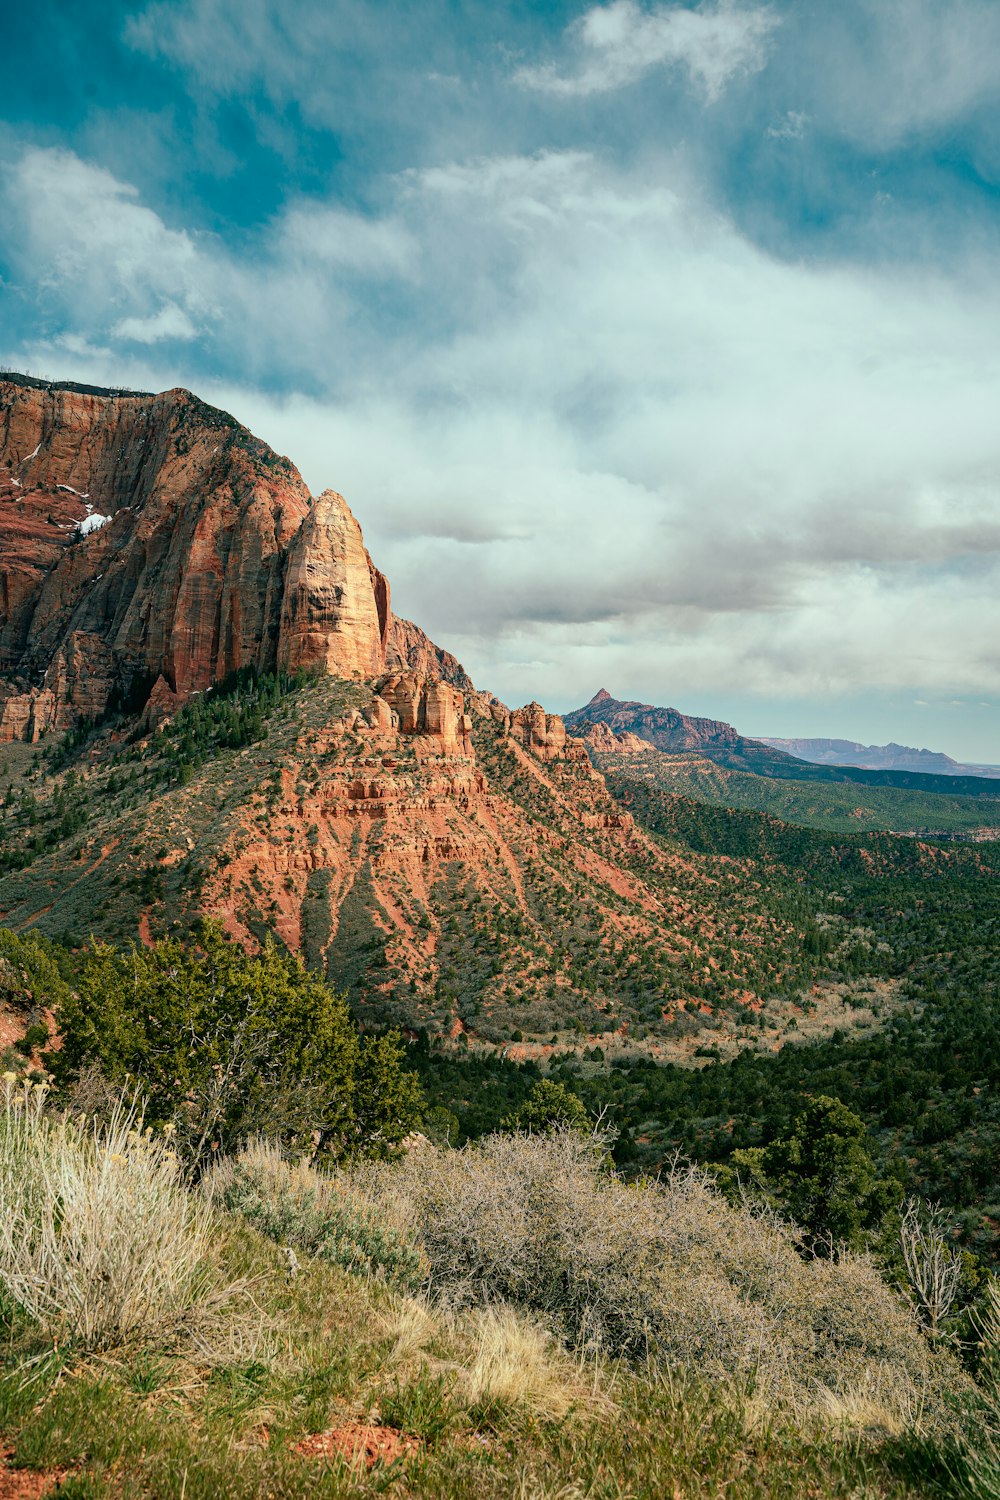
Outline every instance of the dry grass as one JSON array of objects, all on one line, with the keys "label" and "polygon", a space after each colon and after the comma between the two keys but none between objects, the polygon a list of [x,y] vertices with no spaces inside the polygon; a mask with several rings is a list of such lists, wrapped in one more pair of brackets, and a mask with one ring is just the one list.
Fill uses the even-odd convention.
[{"label": "dry grass", "polygon": [[891,1371],[888,1376],[877,1370],[869,1376],[835,1390],[823,1385],[817,1385],[811,1404],[801,1413],[807,1422],[813,1414],[818,1414],[826,1423],[847,1433],[853,1430],[879,1432],[897,1438],[910,1429],[920,1430],[924,1416],[922,1393],[914,1388],[908,1392]]},{"label": "dry grass", "polygon": [[138,1339],[199,1332],[204,1340],[218,1319],[228,1325],[235,1286],[225,1286],[217,1275],[211,1210],[187,1193],[168,1142],[151,1138],[134,1111],[119,1105],[104,1124],[92,1125],[46,1114],[44,1089],[22,1085],[7,1076],[0,1091],[0,1285],[10,1301],[54,1339],[88,1349],[107,1349]]},{"label": "dry grass", "polygon": [[423,1298],[395,1297],[387,1308],[381,1312],[378,1322],[379,1332],[392,1341],[386,1362],[391,1366],[406,1365],[419,1358],[442,1333],[442,1318],[429,1301]]},{"label": "dry grass", "polygon": [[573,1409],[611,1406],[606,1398],[598,1398],[594,1381],[586,1381],[580,1366],[567,1357],[552,1334],[510,1306],[481,1309],[473,1317],[474,1354],[462,1385],[467,1400],[473,1405],[521,1408],[546,1419],[562,1419]]},{"label": "dry grass", "polygon": [[427,1270],[409,1235],[384,1209],[378,1212],[343,1179],[324,1172],[305,1161],[288,1161],[274,1144],[255,1139],[236,1156],[223,1161],[205,1178],[204,1193],[210,1203],[240,1215],[267,1237],[287,1247],[307,1252],[350,1271],[377,1276],[412,1291],[418,1290]]},{"label": "dry grass", "polygon": [[[391,1492],[436,1500],[625,1500],[625,1496],[687,1500],[724,1494],[731,1500],[903,1499],[926,1490],[895,1475],[882,1446],[854,1433],[846,1443],[837,1427],[799,1424],[796,1412],[750,1411],[738,1390],[708,1385],[662,1363],[615,1369],[614,1408],[580,1399],[564,1417],[544,1417],[565,1407],[565,1394],[551,1395],[553,1364],[562,1378],[586,1391],[589,1363],[560,1354],[557,1341],[508,1328],[496,1341],[492,1332],[508,1318],[503,1307],[434,1314],[442,1330],[408,1365],[386,1370],[394,1343],[403,1329],[423,1322],[419,1312],[374,1279],[350,1275],[318,1258],[304,1257],[301,1274],[287,1279],[280,1251],[234,1217],[218,1224],[229,1274],[261,1277],[261,1299],[281,1338],[271,1352],[210,1368],[182,1353],[148,1349],[76,1360],[71,1379],[51,1362],[27,1385],[15,1357],[0,1373],[0,1421],[14,1461],[38,1472],[62,1467],[90,1500],[217,1500],[220,1495],[249,1500],[268,1494],[291,1500],[354,1500]],[[329,1440],[379,1423],[379,1438],[416,1439],[416,1448],[394,1468],[350,1469],[324,1460]],[[479,1354],[480,1401],[470,1401]]]}]

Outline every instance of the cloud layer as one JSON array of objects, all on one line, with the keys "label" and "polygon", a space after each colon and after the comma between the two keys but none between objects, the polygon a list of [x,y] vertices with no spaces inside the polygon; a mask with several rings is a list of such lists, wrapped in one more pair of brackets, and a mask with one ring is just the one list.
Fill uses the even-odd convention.
[{"label": "cloud layer", "polygon": [[[930,737],[913,702],[991,704],[1000,697],[1000,428],[1000,281],[986,217],[944,242],[934,205],[878,174],[853,182],[849,229],[835,230],[817,254],[814,225],[776,246],[773,231],[795,152],[833,172],[863,120],[880,154],[904,136],[975,116],[996,83],[986,64],[964,67],[975,33],[991,34],[991,9],[954,4],[945,38],[939,5],[908,4],[909,29],[875,99],[870,58],[890,49],[893,5],[858,4],[805,99],[780,81],[829,34],[828,9],[730,4],[684,7],[619,0],[566,17],[539,45],[494,52],[487,116],[468,143],[438,122],[402,167],[398,148],[371,167],[364,196],[291,182],[277,207],[235,233],[207,224],[196,200],[172,202],[150,182],[67,146],[14,141],[0,179],[4,219],[18,226],[7,253],[7,302],[23,328],[5,360],[56,374],[149,386],[195,385],[297,461],[314,491],[331,483],[347,493],[397,602],[503,697],[571,707],[603,684],[619,693],[737,717],[759,732],[841,732],[858,739]],[[248,5],[242,31],[230,0],[190,0],[137,13],[125,28],[131,45],[179,70],[200,99],[249,88],[261,72],[277,100],[325,59],[333,111],[338,55],[365,56],[389,20],[349,6],[300,8],[312,23],[291,33],[271,7]],[[753,170],[786,173],[768,200],[726,197],[718,136],[753,117]],[[631,125],[633,97],[653,89],[687,124],[616,141],[592,116],[612,96]],[[996,710],[970,707],[944,748],[989,760]],[[935,45],[943,83],[934,105],[907,98],[906,80],[924,77]],[[204,28],[214,29],[224,60],[208,80]],[[494,113],[499,96],[517,113],[516,128]],[[815,139],[836,134],[841,145],[820,157]],[[877,700],[893,704],[893,722],[880,729]],[[769,233],[753,232],[766,207]]]}]

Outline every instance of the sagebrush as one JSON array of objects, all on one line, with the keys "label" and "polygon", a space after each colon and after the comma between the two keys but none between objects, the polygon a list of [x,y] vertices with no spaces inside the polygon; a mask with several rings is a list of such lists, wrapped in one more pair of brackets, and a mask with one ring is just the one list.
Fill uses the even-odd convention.
[{"label": "sagebrush", "polygon": [[275,1146],[259,1140],[223,1162],[212,1173],[206,1186],[210,1197],[223,1208],[239,1214],[270,1239],[317,1256],[350,1271],[380,1275],[403,1288],[416,1289],[428,1270],[411,1236],[395,1226],[340,1179],[336,1179],[305,1162],[289,1163]]},{"label": "sagebrush", "polygon": [[56,1339],[91,1349],[104,1349],[147,1336],[167,1337],[195,1329],[228,1301],[235,1288],[226,1286],[217,1275],[212,1212],[185,1189],[169,1140],[144,1129],[138,1112],[120,1103],[102,1125],[48,1114],[44,1087],[21,1083],[7,1074],[0,1085],[0,1280],[7,1302]]},{"label": "sagebrush", "polygon": [[629,1184],[608,1170],[601,1145],[564,1131],[546,1136],[495,1136],[457,1152],[424,1147],[397,1164],[369,1168],[363,1178],[368,1191],[397,1216],[404,1214],[428,1260],[435,1295],[459,1307],[514,1305],[545,1315],[571,1341],[591,1351],[699,1371],[773,1400],[828,1407],[833,1396],[844,1411],[861,1404],[869,1417],[895,1429],[936,1415],[965,1380],[952,1359],[928,1347],[911,1312],[866,1257],[844,1257],[838,1263],[802,1257],[793,1230],[767,1211],[730,1204],[700,1170],[681,1166],[657,1182]]}]

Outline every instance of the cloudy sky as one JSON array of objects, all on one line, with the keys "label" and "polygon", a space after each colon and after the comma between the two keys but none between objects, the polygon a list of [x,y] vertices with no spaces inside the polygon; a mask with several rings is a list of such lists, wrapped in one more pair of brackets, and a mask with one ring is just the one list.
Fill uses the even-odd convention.
[{"label": "cloudy sky", "polygon": [[348,496],[401,612],[415,618],[506,700],[571,708],[599,688],[732,720],[747,732],[905,741],[1000,763],[1000,5],[994,0],[751,0],[531,4],[529,0],[425,0],[420,6],[350,0],[6,0],[0,99],[0,362],[52,378],[199,390],[295,460],[314,491],[332,484]]}]

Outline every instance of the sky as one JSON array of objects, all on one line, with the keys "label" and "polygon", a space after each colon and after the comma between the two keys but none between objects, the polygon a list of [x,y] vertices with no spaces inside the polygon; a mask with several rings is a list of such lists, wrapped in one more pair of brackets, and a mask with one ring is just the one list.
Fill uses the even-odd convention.
[{"label": "sky", "polygon": [[900,741],[1000,764],[1000,4],[995,0],[714,0],[697,3],[530,4],[522,0],[427,0],[423,5],[324,0],[0,0],[5,42],[0,63],[0,364],[41,376],[160,390],[181,385],[224,407],[297,464],[314,493],[331,486],[347,496],[401,612],[458,655],[477,682],[514,705],[536,698],[554,712],[581,704],[598,689],[735,722],[744,733]]}]

